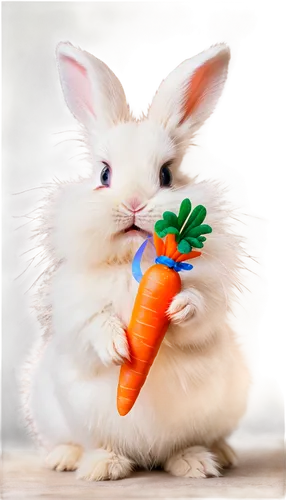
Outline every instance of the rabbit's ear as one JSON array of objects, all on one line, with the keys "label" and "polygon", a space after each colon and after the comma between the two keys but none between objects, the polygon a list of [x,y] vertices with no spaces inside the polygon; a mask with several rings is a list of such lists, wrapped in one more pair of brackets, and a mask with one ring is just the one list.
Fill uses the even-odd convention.
[{"label": "rabbit's ear", "polygon": [[205,51],[190,59],[186,60],[173,71],[168,76],[161,84],[154,98],[149,110],[149,118],[161,123],[174,135],[177,131],[189,138],[204,122],[212,113],[221,94],[226,80],[230,53],[229,48],[223,44],[219,44]]},{"label": "rabbit's ear", "polygon": [[75,47],[69,43],[62,42],[58,44],[56,52],[61,84],[66,102],[73,115],[87,128],[93,127],[97,123],[108,126],[127,119],[129,115],[129,110],[123,89],[119,81],[112,71],[101,61],[90,54]]}]

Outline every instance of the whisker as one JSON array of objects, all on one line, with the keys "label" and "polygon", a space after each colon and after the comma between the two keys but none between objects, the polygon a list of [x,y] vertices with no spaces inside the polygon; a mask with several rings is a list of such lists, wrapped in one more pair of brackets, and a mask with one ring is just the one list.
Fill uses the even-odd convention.
[{"label": "whisker", "polygon": [[77,162],[80,165],[86,167],[86,168],[91,166],[92,160],[92,159],[86,150],[82,149],[84,150],[77,152],[65,159],[66,162],[69,163],[73,161]]},{"label": "whisker", "polygon": [[43,270],[37,277],[29,287],[28,290],[27,289],[24,293],[25,296],[33,287],[33,286],[37,284],[44,275],[45,274],[54,266],[55,266],[57,262],[55,261],[53,262],[52,262],[47,266],[43,269]]},{"label": "whisker", "polygon": [[40,217],[37,217],[31,220],[27,220],[29,221],[24,223],[26,224],[21,224],[23,225],[16,227],[17,228],[13,229],[13,232],[19,231],[19,229],[23,229],[22,228],[29,225],[30,224],[32,224],[32,222],[37,222],[35,221],[40,220]]},{"label": "whisker", "polygon": [[33,190],[42,189],[49,189],[49,186],[54,186],[54,183],[48,183],[48,184],[41,186],[30,188],[29,189],[14,193],[12,193],[13,196],[16,195],[22,194]]},{"label": "whisker", "polygon": [[74,133],[79,134],[80,132],[80,131],[75,129],[73,130],[67,130],[55,132],[53,132],[53,135],[57,135],[67,133]]},{"label": "whisker", "polygon": [[39,261],[40,262],[42,257],[47,253],[45,250],[41,250],[37,255],[34,255],[25,269],[17,276],[12,280],[15,281],[25,274],[26,270],[27,272],[28,270],[38,257],[41,257]]},{"label": "whisker", "polygon": [[[12,215],[12,219],[23,219],[23,218],[25,219],[34,220],[34,217],[31,217],[31,216],[27,214],[22,214],[24,215]],[[27,213],[31,213],[33,212],[29,212]]]},{"label": "whisker", "polygon": [[173,192],[176,192],[182,188],[182,186],[171,186],[170,190]]},{"label": "whisker", "polygon": [[35,247],[26,251],[21,254],[20,253],[20,257],[38,248],[38,246]]},{"label": "whisker", "polygon": [[79,154],[75,154],[69,157],[67,160],[70,161],[74,159],[79,158],[82,156],[82,153],[77,153]]},{"label": "whisker", "polygon": [[22,215],[15,216],[17,215],[11,216],[14,218],[20,218],[25,217],[36,211],[40,210],[45,207],[43,206],[39,206],[41,207],[37,207],[26,214]]},{"label": "whisker", "polygon": [[84,140],[80,138],[66,138],[54,144],[53,147],[56,147],[64,143],[69,142],[80,142],[81,144],[76,147],[83,148],[87,148],[87,146]]}]

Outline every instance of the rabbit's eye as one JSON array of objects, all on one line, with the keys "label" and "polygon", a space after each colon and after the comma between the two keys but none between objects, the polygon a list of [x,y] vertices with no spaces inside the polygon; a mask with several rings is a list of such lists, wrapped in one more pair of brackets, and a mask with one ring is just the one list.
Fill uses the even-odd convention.
[{"label": "rabbit's eye", "polygon": [[170,161],[168,161],[161,167],[159,176],[160,182],[160,186],[163,187],[170,187],[172,183],[172,176],[170,168],[170,166],[172,162]]},{"label": "rabbit's eye", "polygon": [[111,168],[106,162],[102,162],[104,165],[104,167],[101,172],[100,179],[102,185],[108,187],[110,186],[111,178]]}]

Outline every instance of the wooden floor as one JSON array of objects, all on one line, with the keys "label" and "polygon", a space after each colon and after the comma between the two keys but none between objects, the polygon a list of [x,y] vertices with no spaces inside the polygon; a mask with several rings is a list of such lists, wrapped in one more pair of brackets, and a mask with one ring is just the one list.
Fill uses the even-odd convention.
[{"label": "wooden floor", "polygon": [[112,482],[108,481],[92,483],[76,480],[74,472],[57,472],[46,470],[36,452],[20,450],[6,451],[3,454],[2,494],[1,498],[15,500],[27,499],[31,500],[42,499],[94,499],[101,498],[110,500],[117,499],[134,499],[145,498],[152,499],[163,498],[167,499],[176,498],[202,498],[206,497],[217,498],[282,498],[285,493],[285,468],[283,446],[268,449],[241,449],[238,453],[240,464],[236,469],[226,471],[224,476],[219,478],[197,479],[175,478],[161,471],[143,472],[134,473],[130,478]]}]

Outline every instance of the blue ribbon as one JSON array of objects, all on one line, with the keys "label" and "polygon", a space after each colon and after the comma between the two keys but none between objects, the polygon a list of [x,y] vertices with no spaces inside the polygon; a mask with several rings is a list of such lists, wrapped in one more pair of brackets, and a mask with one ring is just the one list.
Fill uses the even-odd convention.
[{"label": "blue ribbon", "polygon": [[148,236],[148,237],[141,245],[137,251],[134,257],[132,264],[132,272],[133,276],[138,283],[140,283],[141,279],[142,279],[143,275],[141,268],[141,262],[143,254],[148,243],[150,241],[153,245],[152,236]]},{"label": "blue ribbon", "polygon": [[[141,245],[137,251],[134,257],[132,264],[132,272],[133,276],[139,284],[142,278],[143,274],[141,268],[141,262],[143,254],[149,241],[154,247],[152,236],[149,236]],[[155,259],[155,263],[165,265],[170,268],[175,270],[175,271],[179,272],[183,270],[190,270],[194,267],[190,264],[182,262],[177,262],[170,258],[166,256],[160,256]]]},{"label": "blue ribbon", "polygon": [[187,263],[181,262],[177,262],[170,258],[166,256],[160,256],[156,258],[155,263],[157,264],[161,264],[165,265],[170,268],[175,270],[175,271],[179,272],[183,270],[190,270],[194,267],[192,265]]}]

